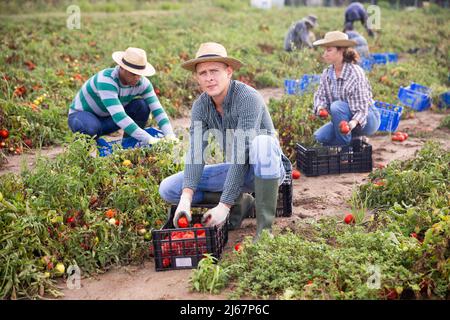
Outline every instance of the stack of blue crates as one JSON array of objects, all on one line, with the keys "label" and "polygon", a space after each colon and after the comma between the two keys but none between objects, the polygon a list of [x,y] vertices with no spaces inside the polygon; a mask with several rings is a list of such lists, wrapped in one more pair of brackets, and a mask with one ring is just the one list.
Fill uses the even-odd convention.
[{"label": "stack of blue crates", "polygon": [[407,87],[400,87],[398,94],[398,99],[405,105],[417,111],[423,111],[427,109],[431,106],[431,89],[425,86],[413,82]]},{"label": "stack of blue crates", "polygon": [[389,52],[385,52],[387,53],[374,53],[370,55],[374,62],[374,64],[379,64],[394,63],[398,62],[398,54]]},{"label": "stack of blue crates", "polygon": [[312,91],[316,85],[320,83],[320,75],[314,74],[305,74],[299,79],[285,79],[284,83],[285,89],[285,93],[291,95],[301,95],[304,93],[308,91]]}]

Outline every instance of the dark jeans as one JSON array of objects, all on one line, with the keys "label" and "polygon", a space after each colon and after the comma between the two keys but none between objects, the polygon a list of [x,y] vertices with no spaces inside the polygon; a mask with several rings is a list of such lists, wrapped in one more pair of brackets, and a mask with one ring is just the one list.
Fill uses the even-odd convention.
[{"label": "dark jeans", "polygon": [[[107,135],[120,129],[114,121],[111,116],[107,117],[99,117],[92,113],[85,111],[79,111],[69,115],[68,122],[69,127],[73,133],[78,132],[97,138],[103,135]],[[148,119],[150,114],[150,110],[146,102],[142,99],[134,99],[124,108],[127,115],[133,119],[139,127],[144,128]]]}]

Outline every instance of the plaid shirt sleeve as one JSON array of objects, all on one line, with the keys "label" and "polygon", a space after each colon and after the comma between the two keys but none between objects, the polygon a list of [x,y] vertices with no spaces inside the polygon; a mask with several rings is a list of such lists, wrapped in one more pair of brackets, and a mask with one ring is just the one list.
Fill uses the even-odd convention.
[{"label": "plaid shirt sleeve", "polygon": [[367,122],[368,110],[369,106],[373,103],[372,98],[372,92],[370,84],[367,79],[365,75],[363,70],[358,66],[352,66],[354,71],[354,76],[350,82],[348,87],[349,87],[347,99],[349,106],[350,110],[353,115],[352,119],[357,120],[361,127],[364,128]]},{"label": "plaid shirt sleeve", "polygon": [[314,114],[318,113],[317,112],[318,107],[321,106],[326,107],[328,110],[330,105],[325,88],[325,84],[327,80],[327,69],[322,72],[319,86],[317,90],[314,94]]}]

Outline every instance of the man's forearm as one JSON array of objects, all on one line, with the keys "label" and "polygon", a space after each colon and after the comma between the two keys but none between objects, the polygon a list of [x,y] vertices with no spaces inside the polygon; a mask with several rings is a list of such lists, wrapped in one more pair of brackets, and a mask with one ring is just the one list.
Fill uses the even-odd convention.
[{"label": "man's forearm", "polygon": [[191,188],[184,188],[182,191],[182,195],[186,195],[190,196],[191,200],[192,199],[194,192]]}]

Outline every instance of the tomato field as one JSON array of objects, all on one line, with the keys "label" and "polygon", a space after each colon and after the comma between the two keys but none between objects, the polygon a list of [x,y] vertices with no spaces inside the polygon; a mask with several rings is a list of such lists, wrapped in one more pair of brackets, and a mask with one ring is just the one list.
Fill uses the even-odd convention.
[{"label": "tomato field", "polygon": [[[342,28],[344,7],[285,7],[281,9],[261,10],[250,7],[247,1],[105,1],[80,1],[80,29],[67,28],[66,1],[39,1],[27,6],[20,1],[1,3],[0,98],[0,299],[64,298],[61,285],[66,279],[69,266],[80,267],[84,279],[106,273],[118,266],[140,265],[153,262],[151,231],[162,227],[166,220],[168,206],[158,194],[159,183],[165,178],[184,169],[175,159],[178,149],[174,143],[158,144],[151,148],[117,150],[108,157],[97,157],[95,140],[70,132],[67,123],[68,107],[81,85],[96,72],[114,66],[111,53],[131,46],[145,49],[149,60],[158,72],[150,79],[164,108],[172,120],[187,119],[192,104],[200,92],[194,79],[179,64],[194,57],[199,44],[208,40],[223,43],[231,55],[245,62],[245,66],[233,74],[233,78],[246,83],[263,92],[283,150],[294,164],[296,160],[295,144],[299,142],[314,144],[313,132],[327,121],[313,115],[313,91],[298,96],[284,94],[284,80],[322,72],[326,65],[320,60],[321,50],[283,51],[283,38],[291,23],[310,13],[317,14],[319,25],[315,30],[318,40],[328,31]],[[407,135],[378,132],[374,137],[374,170],[369,173],[350,176],[339,194],[324,190],[314,198],[314,209],[306,219],[301,214],[308,211],[304,195],[342,180],[297,176],[294,184],[293,217],[276,219],[274,238],[264,235],[258,243],[251,243],[255,223],[239,231],[230,231],[230,239],[220,262],[208,256],[180,282],[189,287],[189,293],[204,299],[216,295],[231,299],[450,299],[450,115],[447,109],[438,107],[440,96],[450,90],[450,10],[432,5],[412,10],[391,8],[381,1],[381,28],[375,38],[367,38],[371,52],[394,52],[399,54],[399,62],[375,66],[367,73],[375,100],[397,104],[397,90],[414,82],[431,88],[432,107],[421,113],[405,106],[399,129]],[[39,154],[55,146],[59,151],[52,159]],[[20,170],[9,170],[9,163],[22,161]],[[329,206],[328,198],[341,198],[340,205]],[[175,130],[185,137],[186,125]],[[35,156],[34,164],[27,163],[27,155]]]}]

